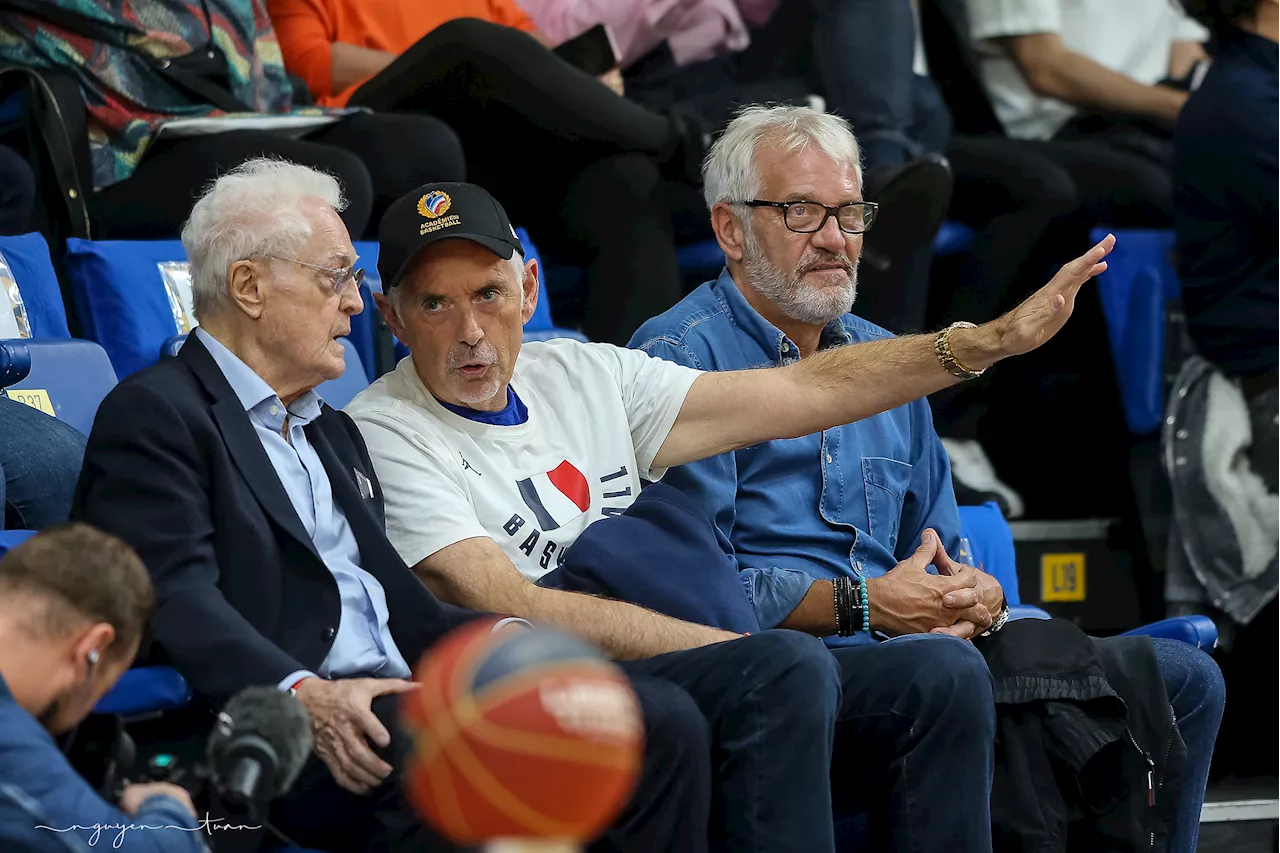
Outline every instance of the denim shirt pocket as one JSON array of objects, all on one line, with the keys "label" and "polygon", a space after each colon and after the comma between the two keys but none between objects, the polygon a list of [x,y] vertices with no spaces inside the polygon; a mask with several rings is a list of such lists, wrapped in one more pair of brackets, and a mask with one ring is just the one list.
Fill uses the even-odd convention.
[{"label": "denim shirt pocket", "polygon": [[913,468],[911,464],[884,457],[862,457],[861,462],[867,504],[868,532],[872,538],[880,542],[891,552],[895,550],[899,531],[904,496],[910,483]]}]

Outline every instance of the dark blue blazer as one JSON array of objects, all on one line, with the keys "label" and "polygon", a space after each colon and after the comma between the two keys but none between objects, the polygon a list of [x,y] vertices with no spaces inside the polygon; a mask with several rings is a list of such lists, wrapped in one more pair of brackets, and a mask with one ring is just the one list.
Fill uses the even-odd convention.
[{"label": "dark blue blazer", "polygon": [[[150,663],[172,662],[199,695],[222,700],[250,685],[274,685],[296,670],[319,670],[335,638],[341,609],[338,585],[318,554],[239,401],[209,352],[191,335],[178,355],[124,379],[103,401],[93,425],[71,515],[119,537],[135,548],[148,568],[156,590],[157,607],[152,625],[155,644],[143,654]],[[327,406],[305,430],[331,481],[334,499],[344,512],[358,543],[362,565],[385,587],[392,636],[411,666],[439,637],[478,615],[437,601],[404,563],[385,536],[383,494],[361,435],[348,416]],[[364,499],[357,486],[357,470],[373,484],[373,498]]]}]

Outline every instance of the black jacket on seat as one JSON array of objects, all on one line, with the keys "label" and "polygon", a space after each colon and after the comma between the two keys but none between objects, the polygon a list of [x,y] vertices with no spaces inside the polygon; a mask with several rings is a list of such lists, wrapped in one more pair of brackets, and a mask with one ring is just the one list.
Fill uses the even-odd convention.
[{"label": "black jacket on seat", "polygon": [[1028,619],[1009,623],[999,633],[975,641],[993,673],[997,714],[995,772],[991,797],[994,851],[1108,853],[1112,851],[1164,851],[1176,811],[1176,802],[1186,750],[1179,734],[1149,637],[1090,638],[1069,621]]}]

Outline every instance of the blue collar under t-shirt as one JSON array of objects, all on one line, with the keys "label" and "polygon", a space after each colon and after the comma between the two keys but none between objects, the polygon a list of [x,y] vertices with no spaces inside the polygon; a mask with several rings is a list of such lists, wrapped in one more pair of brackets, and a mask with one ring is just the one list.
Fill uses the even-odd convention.
[{"label": "blue collar under t-shirt", "polygon": [[507,404],[502,410],[494,412],[481,411],[462,406],[451,404],[436,398],[439,403],[453,413],[480,423],[491,425],[503,425],[507,426],[523,424],[528,420],[528,413],[527,408],[509,384],[507,390]]}]

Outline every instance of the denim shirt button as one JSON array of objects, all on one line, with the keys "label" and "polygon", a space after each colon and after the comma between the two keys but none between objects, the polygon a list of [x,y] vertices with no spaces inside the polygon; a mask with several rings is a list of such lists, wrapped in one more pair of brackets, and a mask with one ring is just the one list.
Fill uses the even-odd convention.
[{"label": "denim shirt button", "polygon": [[825,454],[825,459],[826,463],[830,464],[834,461],[830,453]]}]

